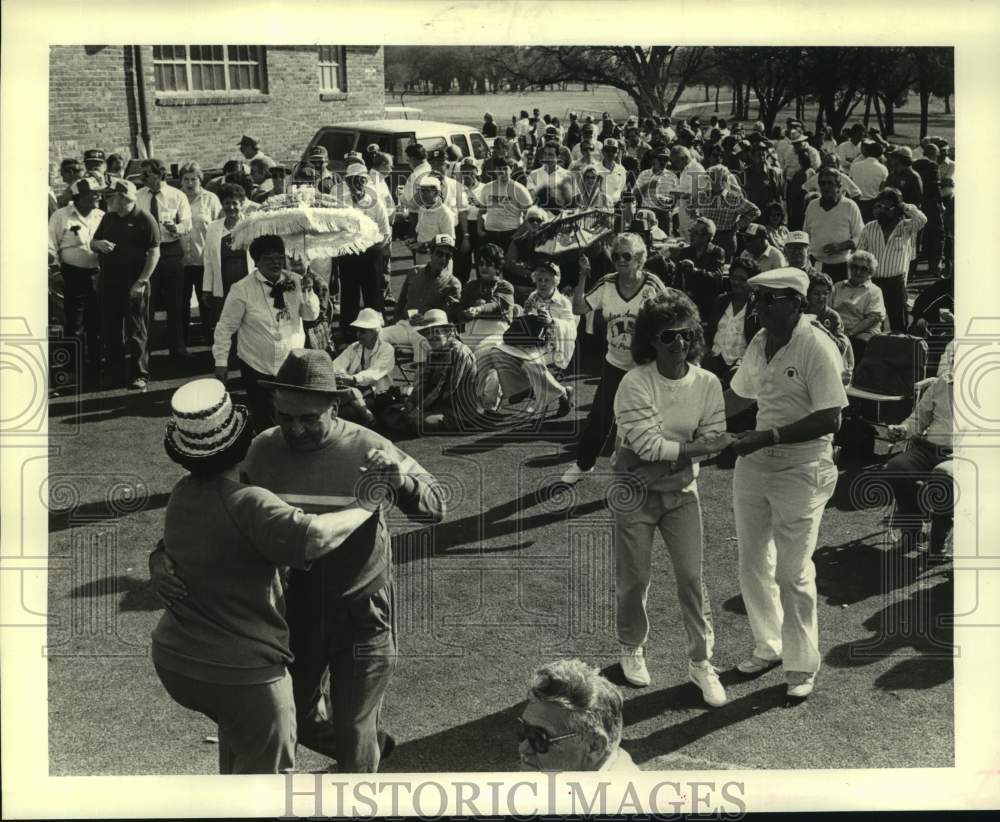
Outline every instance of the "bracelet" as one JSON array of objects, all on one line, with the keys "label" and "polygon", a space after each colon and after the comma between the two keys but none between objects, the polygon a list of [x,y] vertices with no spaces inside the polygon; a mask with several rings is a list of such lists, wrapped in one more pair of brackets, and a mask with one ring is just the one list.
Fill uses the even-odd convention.
[{"label": "bracelet", "polygon": [[776,445],[780,443],[781,439],[780,438],[779,429],[776,427],[771,429],[772,444]]}]

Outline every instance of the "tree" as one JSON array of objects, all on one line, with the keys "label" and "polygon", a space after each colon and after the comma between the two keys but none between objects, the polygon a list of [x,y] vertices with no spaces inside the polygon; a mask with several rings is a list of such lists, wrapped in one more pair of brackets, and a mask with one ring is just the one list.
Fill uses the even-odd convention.
[{"label": "tree", "polygon": [[815,127],[816,133],[820,133],[826,124],[838,135],[856,107],[865,97],[864,88],[868,69],[869,49],[854,47],[811,47],[803,51],[802,69],[806,78],[805,84],[815,97],[819,105]]},{"label": "tree", "polygon": [[[803,56],[803,49],[796,47],[721,47],[713,50],[722,70],[732,75],[739,75],[743,86],[756,96],[758,105],[758,117],[769,132],[779,113],[795,98],[798,88],[797,81]],[[749,117],[749,105],[746,103],[744,116]]]},{"label": "tree", "polygon": [[927,137],[929,121],[929,99],[935,88],[953,89],[954,76],[954,49],[946,47],[910,47],[916,64],[917,86],[920,99],[920,139]]},{"label": "tree", "polygon": [[533,87],[541,85],[570,81],[607,85],[622,90],[632,99],[641,118],[654,113],[670,115],[698,69],[706,49],[701,47],[654,46],[561,46],[557,47],[494,48],[495,59],[503,63],[515,81]]}]

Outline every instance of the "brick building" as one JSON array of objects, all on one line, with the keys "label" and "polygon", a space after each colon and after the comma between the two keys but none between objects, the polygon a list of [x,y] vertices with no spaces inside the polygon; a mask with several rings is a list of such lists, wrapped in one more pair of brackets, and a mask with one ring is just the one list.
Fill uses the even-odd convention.
[{"label": "brick building", "polygon": [[241,156],[236,146],[243,133],[258,137],[263,151],[280,162],[297,160],[319,125],[359,119],[381,119],[384,115],[384,62],[382,46],[96,46],[53,46],[50,51],[49,149],[50,183],[59,187],[58,163],[63,157],[82,157],[84,149],[99,148],[128,157],[138,156],[136,145],[148,133],[153,155],[169,164],[196,160],[209,169]]}]

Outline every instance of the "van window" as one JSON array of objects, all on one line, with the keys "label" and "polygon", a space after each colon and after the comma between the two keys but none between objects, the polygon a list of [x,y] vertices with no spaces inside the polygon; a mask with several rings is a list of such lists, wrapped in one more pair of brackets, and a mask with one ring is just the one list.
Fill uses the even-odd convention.
[{"label": "van window", "polygon": [[447,149],[447,141],[442,137],[425,137],[419,139],[420,144],[429,152],[434,149]]},{"label": "van window", "polygon": [[469,157],[470,155],[469,145],[465,135],[460,133],[458,134],[452,134],[451,137],[452,143],[462,151],[462,157]]},{"label": "van window", "polygon": [[357,132],[351,131],[344,131],[328,130],[321,134],[316,144],[324,146],[327,150],[330,163],[343,163],[343,156],[354,149]]},{"label": "van window", "polygon": [[474,132],[470,134],[471,139],[474,159],[483,160],[487,158],[489,154],[489,150],[483,137],[478,132]]}]

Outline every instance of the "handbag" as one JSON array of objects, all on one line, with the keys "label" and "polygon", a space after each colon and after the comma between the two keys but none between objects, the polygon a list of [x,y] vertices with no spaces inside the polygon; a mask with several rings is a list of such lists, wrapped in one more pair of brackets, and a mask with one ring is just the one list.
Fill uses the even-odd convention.
[{"label": "handbag", "polygon": [[509,345],[517,347],[543,347],[547,344],[549,328],[549,324],[542,318],[533,314],[524,314],[513,318],[510,325],[503,333],[503,342]]}]

